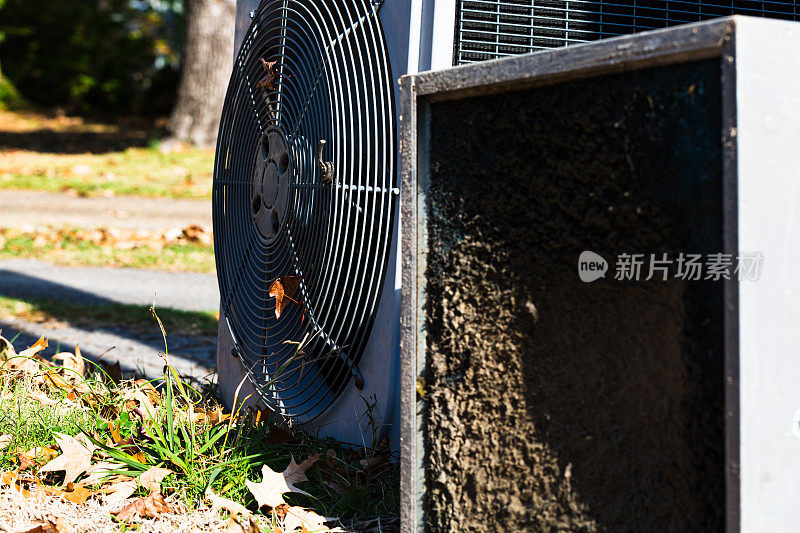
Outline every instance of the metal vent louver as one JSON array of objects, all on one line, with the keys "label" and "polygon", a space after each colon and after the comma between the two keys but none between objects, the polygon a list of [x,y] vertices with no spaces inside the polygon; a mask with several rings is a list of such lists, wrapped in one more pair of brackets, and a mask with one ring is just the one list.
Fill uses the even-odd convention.
[{"label": "metal vent louver", "polygon": [[[377,13],[379,3],[359,0],[285,0],[261,2],[234,66],[221,121],[213,188],[214,234],[222,308],[239,357],[257,391],[273,410],[302,424],[319,416],[349,384],[361,386],[358,367],[380,297],[391,240],[397,190],[395,180],[396,150],[392,80],[386,48]],[[277,320],[274,299],[269,296],[270,285],[283,275],[302,278],[294,296],[299,305],[290,303]],[[308,336],[311,341],[300,356],[295,356],[296,344]]]},{"label": "metal vent louver", "polygon": [[734,14],[793,20],[800,20],[800,10],[796,1],[728,0],[474,0],[459,0],[458,5],[454,61],[455,65],[577,44],[615,36],[668,27]]}]

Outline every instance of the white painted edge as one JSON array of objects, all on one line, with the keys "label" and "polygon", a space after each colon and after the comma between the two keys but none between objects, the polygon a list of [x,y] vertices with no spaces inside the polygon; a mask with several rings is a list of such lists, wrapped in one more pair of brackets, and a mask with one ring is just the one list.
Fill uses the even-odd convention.
[{"label": "white painted edge", "polygon": [[736,23],[735,59],[736,65],[738,172],[738,244],[740,253],[761,252],[764,256],[760,279],[739,281],[741,531],[795,531],[799,528],[797,510],[800,503],[800,332],[800,163],[800,24],[738,17]]}]

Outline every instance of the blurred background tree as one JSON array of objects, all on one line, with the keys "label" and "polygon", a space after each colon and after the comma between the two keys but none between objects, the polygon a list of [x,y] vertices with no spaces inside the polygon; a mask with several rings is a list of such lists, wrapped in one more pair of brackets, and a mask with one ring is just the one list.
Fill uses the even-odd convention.
[{"label": "blurred background tree", "polygon": [[187,27],[183,70],[176,104],[170,120],[170,129],[173,141],[189,142],[198,146],[213,146],[216,141],[220,116],[233,62],[233,40],[236,4],[235,0],[185,0]]},{"label": "blurred background tree", "polygon": [[[2,63],[0,60],[0,110],[18,107],[23,103],[18,93],[13,85],[3,73],[2,67]],[[4,38],[4,32],[0,28],[0,44],[1,46]],[[0,12],[5,4],[5,0],[0,0]]]},{"label": "blurred background tree", "polygon": [[174,100],[175,89],[179,74],[180,54],[184,37],[183,6],[182,1],[150,0],[106,0],[59,2],[48,0],[5,0],[0,20],[0,29],[5,35],[0,52],[0,62],[8,79],[27,100],[41,106],[62,108],[69,113],[92,114],[161,114],[169,112]]},{"label": "blurred background tree", "polygon": [[87,116],[123,117],[132,115],[153,117],[171,115],[169,128],[173,139],[202,146],[214,145],[226,86],[232,65],[235,0],[73,0],[66,2],[47,0],[0,0],[0,107],[18,106],[23,99],[40,108],[58,109],[68,114]]}]

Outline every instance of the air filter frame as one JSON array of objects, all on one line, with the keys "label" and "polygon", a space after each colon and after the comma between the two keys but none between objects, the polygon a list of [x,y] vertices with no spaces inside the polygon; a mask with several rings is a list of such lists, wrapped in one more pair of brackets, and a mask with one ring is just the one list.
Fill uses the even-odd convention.
[{"label": "air filter frame", "polygon": [[726,530],[789,530],[795,528],[795,499],[800,493],[800,433],[797,407],[800,403],[800,362],[794,354],[800,335],[796,326],[800,312],[792,292],[800,289],[800,278],[780,274],[800,262],[800,250],[780,244],[793,236],[799,162],[795,146],[800,140],[795,121],[800,104],[800,81],[792,73],[800,70],[800,24],[736,16],[523,56],[502,59],[402,78],[401,162],[402,182],[402,370],[401,531],[413,532],[426,530],[425,494],[427,483],[443,473],[429,471],[426,462],[426,437],[422,433],[425,404],[426,326],[427,306],[437,304],[426,300],[426,263],[431,215],[429,161],[431,104],[548,85],[566,81],[717,57],[721,64],[723,169],[722,198],[724,253],[737,254],[738,250],[760,250],[769,264],[758,282],[726,280],[723,287],[724,365],[725,432]]}]

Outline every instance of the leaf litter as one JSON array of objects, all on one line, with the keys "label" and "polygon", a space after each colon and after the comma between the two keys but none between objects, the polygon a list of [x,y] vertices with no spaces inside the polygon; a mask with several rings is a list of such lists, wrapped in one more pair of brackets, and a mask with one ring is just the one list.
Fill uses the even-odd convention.
[{"label": "leaf litter", "polygon": [[[327,527],[336,521],[284,498],[291,493],[312,496],[298,485],[308,481],[307,472],[318,463],[314,480],[331,494],[355,495],[358,482],[342,460],[338,466],[335,451],[312,454],[298,464],[290,453],[286,470],[277,473],[262,461],[260,477],[253,467],[245,482],[247,493],[231,500],[212,489],[235,493],[230,482],[222,486],[213,483],[220,470],[235,463],[227,458],[240,442],[228,442],[238,428],[251,427],[268,434],[261,446],[299,446],[298,437],[259,410],[226,414],[219,404],[193,397],[188,385],[181,382],[168,359],[165,340],[165,378],[158,388],[146,379],[123,381],[82,357],[78,346],[73,352],[62,351],[47,359],[41,354],[49,345],[43,338],[19,353],[0,331],[0,384],[23,378],[30,385],[23,399],[57,409],[82,409],[101,422],[73,435],[53,431],[51,445],[27,448],[15,446],[15,435],[0,435],[0,450],[5,450],[15,468],[0,473],[0,531],[64,531],[87,532],[118,530],[120,523],[134,524],[138,531],[265,531],[282,532],[343,531]],[[189,476],[199,476],[207,483],[197,499],[187,495],[186,483]],[[356,478],[363,475],[367,469],[356,466]],[[208,450],[217,450],[219,457],[212,457]],[[199,453],[196,444],[201,442],[205,449]],[[381,455],[380,464],[392,464]],[[292,293],[295,280],[288,280]]]},{"label": "leaf litter", "polygon": [[308,493],[296,487],[296,483],[307,481],[305,473],[313,464],[319,460],[320,454],[316,454],[298,465],[292,456],[290,463],[284,472],[280,473],[274,471],[265,464],[262,468],[262,481],[258,483],[248,481],[246,485],[255,498],[259,507],[266,506],[274,508],[286,503],[283,498],[283,494],[290,492],[295,492],[308,495]]},{"label": "leaf litter", "polygon": [[91,229],[26,226],[18,228],[0,228],[0,249],[10,241],[20,238],[30,239],[33,248],[41,248],[47,246],[62,248],[69,244],[88,243],[101,248],[112,248],[120,250],[130,250],[140,248],[146,248],[157,251],[171,245],[182,245],[213,246],[213,233],[207,228],[196,223],[182,228],[178,227],[161,230],[138,230],[118,228],[103,228]]}]

